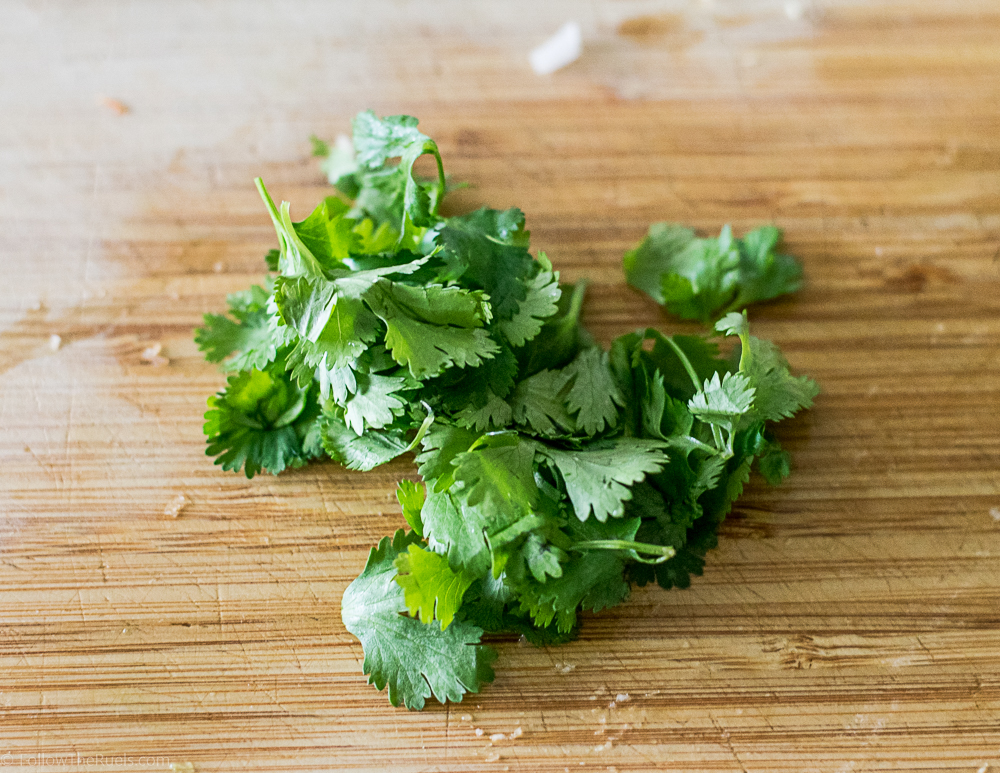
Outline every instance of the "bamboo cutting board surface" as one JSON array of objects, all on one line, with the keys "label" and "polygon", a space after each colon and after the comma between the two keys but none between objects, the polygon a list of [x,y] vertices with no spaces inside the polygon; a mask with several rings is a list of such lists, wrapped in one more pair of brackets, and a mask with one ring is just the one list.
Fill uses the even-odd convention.
[{"label": "bamboo cutting board surface", "polygon": [[[0,42],[0,489],[0,765],[34,770],[475,771],[1000,771],[1000,16],[994,2],[850,2],[843,0],[539,3],[219,3],[4,3]],[[679,220],[708,233],[775,222],[804,264],[807,286],[798,296],[751,310],[755,334],[778,341],[797,371],[815,376],[823,391],[812,411],[781,428],[795,471],[779,489],[754,481],[728,520],[703,576],[686,590],[637,589],[625,606],[586,618],[578,642],[541,650],[500,639],[497,682],[462,703],[413,713],[393,708],[361,676],[361,647],[340,624],[340,596],[378,539],[404,524],[393,497],[396,480],[416,474],[409,459],[363,475],[327,463],[252,482],[214,467],[203,451],[204,402],[225,380],[195,349],[191,330],[230,293],[258,280],[275,235],[251,181],[259,174],[301,219],[326,191],[307,138],[348,132],[351,116],[361,109],[414,114],[440,144],[449,174],[472,185],[452,195],[450,209],[521,206],[536,249],[545,250],[567,280],[591,279],[584,323],[603,341],[642,325],[689,332],[625,286],[619,259],[654,220]],[[571,17],[581,22],[585,44],[581,60],[546,78],[531,73],[527,53]]]}]

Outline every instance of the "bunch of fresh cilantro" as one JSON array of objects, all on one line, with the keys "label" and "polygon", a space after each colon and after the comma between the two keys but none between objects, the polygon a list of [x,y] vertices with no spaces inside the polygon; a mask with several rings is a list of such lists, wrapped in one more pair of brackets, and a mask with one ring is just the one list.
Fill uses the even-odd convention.
[{"label": "bunch of fresh cilantro", "polygon": [[[598,611],[623,602],[632,583],[686,587],[716,541],[716,531],[755,466],[774,483],[788,475],[789,459],[772,433],[773,424],[809,406],[818,389],[810,379],[792,375],[777,346],[749,335],[746,313],[729,310],[794,289],[798,265],[774,253],[775,231],[754,232],[737,243],[726,231],[714,246],[677,227],[659,225],[626,262],[632,283],[702,319],[724,312],[713,332],[739,338],[731,356],[723,357],[712,338],[642,330],[619,337],[606,352],[578,325],[584,288],[565,288],[545,255],[532,256],[521,211],[484,209],[445,219],[438,211],[448,186],[437,146],[408,115],[379,119],[369,111],[355,118],[353,142],[315,146],[339,195],[327,197],[303,222],[292,222],[287,203],[277,207],[259,181],[281,248],[268,254],[266,283],[229,297],[229,315],[209,315],[195,337],[207,358],[232,372],[225,389],[210,399],[205,426],[209,453],[227,470],[277,473],[326,454],[351,469],[367,470],[414,450],[421,482],[401,481],[397,494],[408,526],[373,547],[364,570],[343,595],[342,620],[365,648],[364,673],[394,704],[420,710],[428,697],[456,701],[493,679],[494,650],[481,642],[484,634],[513,632],[537,643],[565,641],[576,635],[581,611]],[[438,174],[426,180],[413,171],[420,156],[432,155]]]}]

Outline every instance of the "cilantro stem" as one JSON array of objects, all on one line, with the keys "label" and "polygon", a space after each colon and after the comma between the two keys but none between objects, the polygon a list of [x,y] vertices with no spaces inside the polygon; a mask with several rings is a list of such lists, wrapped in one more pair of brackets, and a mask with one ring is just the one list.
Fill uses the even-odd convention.
[{"label": "cilantro stem", "polygon": [[697,449],[713,455],[719,454],[719,449],[718,449],[691,436],[682,436],[685,443]]},{"label": "cilantro stem", "polygon": [[[677,553],[673,546],[663,546],[624,540],[590,540],[575,543],[571,549],[575,551],[582,551],[598,549],[609,550],[626,550],[632,553],[633,558],[643,563],[659,564],[673,557]],[[653,556],[656,558],[644,558],[640,554]]]},{"label": "cilantro stem", "polygon": [[688,358],[684,352],[674,340],[672,336],[665,336],[664,339],[677,355],[692,381],[696,392],[703,388],[696,371]]},{"label": "cilantro stem", "polygon": [[491,546],[496,547],[507,543],[524,533],[545,525],[546,521],[542,516],[536,515],[527,515],[505,529],[489,536]]},{"label": "cilantro stem", "polygon": [[438,187],[439,191],[434,209],[435,214],[437,214],[437,209],[446,192],[447,186],[446,178],[444,170],[442,158],[436,144],[433,144],[433,149],[432,153],[436,162],[438,174]]},{"label": "cilantro stem", "polygon": [[564,319],[570,321],[575,325],[580,315],[587,285],[588,283],[586,279],[581,279],[574,285],[570,301],[570,306]]},{"label": "cilantro stem", "polygon": [[410,444],[406,448],[403,453],[413,451],[419,444],[428,430],[435,420],[435,415],[431,407],[425,401],[421,401],[421,404],[428,413],[418,429],[416,435]]}]

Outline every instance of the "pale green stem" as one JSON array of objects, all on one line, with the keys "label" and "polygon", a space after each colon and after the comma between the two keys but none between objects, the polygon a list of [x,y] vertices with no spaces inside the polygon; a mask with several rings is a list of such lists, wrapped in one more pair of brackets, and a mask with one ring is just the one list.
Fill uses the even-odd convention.
[{"label": "pale green stem", "polygon": [[[676,550],[671,546],[663,546],[624,540],[590,540],[575,543],[571,549],[578,552],[588,550],[602,549],[607,550],[623,550],[632,551],[635,558],[641,562],[659,564],[671,558],[676,554]],[[656,557],[651,559],[640,557],[640,553]]]},{"label": "pale green stem", "polygon": [[678,357],[688,374],[693,384],[696,391],[700,391],[702,386],[696,372],[687,356],[671,336],[666,336],[665,339]]}]

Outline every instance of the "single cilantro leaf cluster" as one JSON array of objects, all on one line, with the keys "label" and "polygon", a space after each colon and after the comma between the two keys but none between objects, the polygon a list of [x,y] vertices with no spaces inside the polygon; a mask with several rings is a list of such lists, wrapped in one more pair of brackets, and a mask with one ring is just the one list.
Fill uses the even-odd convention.
[{"label": "single cilantro leaf cluster", "polygon": [[728,312],[743,309],[753,303],[767,300],[799,290],[803,270],[795,258],[775,251],[781,240],[781,231],[773,226],[760,227],[739,238],[734,238],[728,224],[717,238],[697,238],[692,230],[678,224],[656,223],[651,226],[645,240],[624,255],[624,266],[628,283],[646,293],[672,313],[682,318],[697,320],[707,324]]},{"label": "single cilantro leaf cluster", "polygon": [[[713,338],[642,330],[619,337],[606,352],[578,325],[584,287],[565,288],[545,255],[532,256],[521,211],[484,209],[447,219],[438,213],[447,184],[437,146],[407,115],[383,118],[364,112],[355,120],[353,140],[315,146],[339,195],[326,198],[304,221],[292,222],[287,204],[275,205],[261,181],[258,185],[277,232],[280,249],[267,254],[270,273],[263,285],[229,297],[229,315],[208,315],[196,338],[207,359],[232,372],[225,389],[210,399],[205,427],[209,451],[226,470],[277,473],[326,454],[351,469],[368,470],[413,450],[421,482],[401,481],[397,494],[408,528],[382,540],[342,599],[343,624],[363,643],[365,674],[394,704],[420,710],[428,698],[454,702],[492,680],[495,652],[481,641],[484,634],[515,633],[537,643],[566,641],[577,633],[580,613],[621,604],[633,583],[685,587],[699,573],[720,525],[755,465],[771,483],[789,474],[789,458],[772,433],[773,424],[809,406],[818,389],[809,378],[793,376],[777,348],[750,335],[745,312],[724,315],[713,332],[738,338],[732,355],[723,358]],[[642,246],[630,261],[632,276],[653,277],[662,264],[646,265]],[[422,155],[433,156],[438,174],[430,180],[414,174],[414,162]],[[724,303],[761,295],[736,281]]]}]

